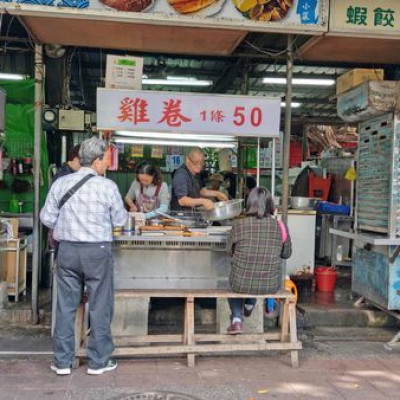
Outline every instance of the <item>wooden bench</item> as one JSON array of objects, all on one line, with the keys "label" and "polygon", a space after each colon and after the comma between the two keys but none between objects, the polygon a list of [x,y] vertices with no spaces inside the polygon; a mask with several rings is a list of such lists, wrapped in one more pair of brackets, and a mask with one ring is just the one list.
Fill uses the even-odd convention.
[{"label": "wooden bench", "polygon": [[[187,354],[188,367],[194,367],[196,354],[207,353],[218,353],[242,351],[264,351],[269,350],[290,351],[292,367],[298,367],[298,352],[302,347],[302,343],[298,341],[296,323],[296,309],[295,296],[289,291],[280,291],[274,294],[258,295],[239,294],[226,290],[167,290],[117,290],[115,294],[116,298],[134,298],[149,297],[166,298],[185,298],[184,319],[184,329],[182,334],[174,335],[162,335],[120,336],[114,338],[116,346],[114,356]],[[231,335],[225,334],[196,334],[194,327],[194,300],[198,298],[248,298],[250,297],[262,300],[272,298],[283,302],[283,310],[280,331],[267,333]],[[86,355],[86,345],[87,329],[85,329],[85,301],[83,300],[80,305],[76,321],[76,351],[77,361],[79,365],[79,358]]]}]

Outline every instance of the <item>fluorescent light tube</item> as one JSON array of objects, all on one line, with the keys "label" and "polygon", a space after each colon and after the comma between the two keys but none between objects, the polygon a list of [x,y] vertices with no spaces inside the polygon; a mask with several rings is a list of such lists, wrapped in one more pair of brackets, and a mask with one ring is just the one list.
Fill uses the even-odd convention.
[{"label": "fluorescent light tube", "polygon": [[[291,108],[299,108],[301,105],[301,103],[296,102],[292,102],[291,104]],[[281,102],[281,107],[286,107],[286,103],[285,102]]]},{"label": "fluorescent light tube", "polygon": [[195,134],[186,134],[162,132],[163,133],[153,132],[145,132],[135,131],[137,132],[129,131],[118,131],[114,132],[118,135],[129,137],[147,138],[154,139],[172,139],[185,140],[206,141],[229,142],[236,141],[236,137],[232,136],[216,135],[211,135],[203,134],[205,135]]},{"label": "fluorescent light tube", "polygon": [[146,139],[140,139],[114,136],[113,140],[117,143],[152,145],[174,146],[189,147],[200,147],[205,148],[203,147],[218,148],[236,148],[236,143],[220,142],[211,142],[179,141],[158,140]]},{"label": "fluorescent light tube", "polygon": [[0,79],[7,80],[23,80],[27,78],[27,76],[25,75],[20,74],[6,73],[0,73]]},{"label": "fluorescent light tube", "polygon": [[[301,78],[293,78],[292,83],[294,85],[300,85],[321,86],[331,86],[335,84],[335,80],[333,79],[327,79]],[[263,78],[263,83],[266,84],[286,84],[286,78],[274,77],[265,77],[267,78]]]},{"label": "fluorescent light tube", "polygon": [[165,79],[158,79],[146,78],[142,79],[142,85],[166,85],[187,86],[211,86],[214,82],[210,80],[197,80],[196,78],[180,77],[168,77]]}]

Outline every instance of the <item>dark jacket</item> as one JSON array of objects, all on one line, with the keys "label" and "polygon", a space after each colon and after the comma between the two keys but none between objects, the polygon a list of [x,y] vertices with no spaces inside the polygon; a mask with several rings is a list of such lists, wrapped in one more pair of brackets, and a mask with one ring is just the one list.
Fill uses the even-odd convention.
[{"label": "dark jacket", "polygon": [[[280,288],[281,278],[281,262],[282,250],[284,246],[282,242],[282,234],[277,220],[269,216],[261,219],[249,216],[242,219],[235,220],[233,227],[228,237],[227,251],[232,256],[231,265],[230,283],[233,291],[241,293],[257,294],[272,293],[276,292]],[[287,236],[285,247],[290,248],[286,250],[285,258],[289,257],[291,252],[291,239],[288,230],[286,226]]]},{"label": "dark jacket", "polygon": [[68,175],[75,172],[67,163],[64,163],[59,169],[57,173],[54,176],[52,182],[53,183],[59,178],[63,176]]}]

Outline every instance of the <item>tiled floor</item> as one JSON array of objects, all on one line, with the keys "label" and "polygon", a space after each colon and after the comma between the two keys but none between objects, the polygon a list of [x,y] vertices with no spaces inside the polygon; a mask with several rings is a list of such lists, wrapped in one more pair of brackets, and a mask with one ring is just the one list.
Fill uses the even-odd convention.
[{"label": "tiled floor", "polygon": [[284,354],[247,355],[242,357],[199,357],[195,368],[187,368],[183,359],[164,358],[160,359],[120,359],[117,370],[100,376],[87,376],[85,365],[73,371],[72,375],[65,377],[58,377],[49,370],[50,360],[0,360],[0,399],[58,399],[62,400],[111,399],[153,399],[149,397],[134,397],[133,393],[153,392],[157,390],[186,394],[201,400],[336,399],[357,399],[370,400],[389,399],[398,400],[400,396],[400,351],[394,350],[389,352],[383,348],[383,343],[370,342],[326,342],[309,345],[301,351],[300,368],[296,369],[291,368],[289,356]]}]

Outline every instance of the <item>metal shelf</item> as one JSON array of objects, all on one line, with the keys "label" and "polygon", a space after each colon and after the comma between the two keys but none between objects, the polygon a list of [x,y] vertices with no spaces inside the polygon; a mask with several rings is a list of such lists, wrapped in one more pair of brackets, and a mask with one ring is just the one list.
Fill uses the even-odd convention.
[{"label": "metal shelf", "polygon": [[367,243],[378,246],[385,246],[389,245],[400,246],[400,238],[395,238],[385,237],[381,235],[370,233],[357,233],[353,232],[343,231],[336,229],[330,228],[329,232],[334,235]]}]

